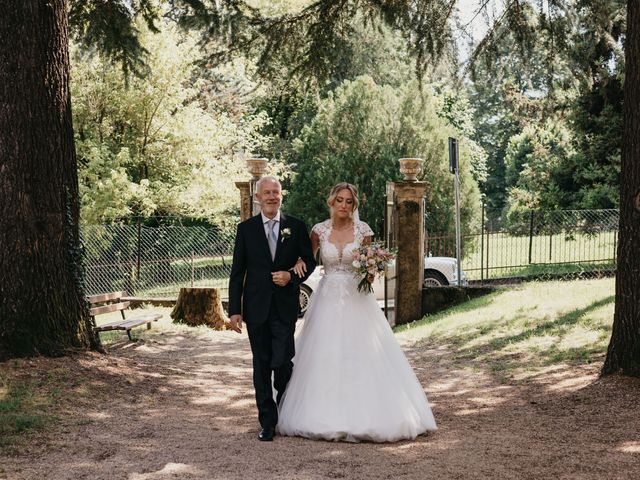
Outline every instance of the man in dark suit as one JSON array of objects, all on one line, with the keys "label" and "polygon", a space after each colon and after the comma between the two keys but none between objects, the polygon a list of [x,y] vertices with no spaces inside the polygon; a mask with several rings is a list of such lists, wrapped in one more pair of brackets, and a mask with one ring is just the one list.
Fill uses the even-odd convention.
[{"label": "man in dark suit", "polygon": [[[241,334],[242,322],[246,322],[253,358],[253,379],[261,429],[258,440],[269,441],[273,439],[278,419],[277,405],[292,374],[294,352],[294,334],[299,306],[299,286],[315,268],[308,231],[304,222],[280,212],[282,196],[280,182],[274,177],[268,176],[260,179],[256,185],[256,197],[261,207],[261,213],[243,222],[238,225],[229,284],[229,312],[232,329]],[[299,257],[305,262],[307,269],[304,277],[298,277],[292,270]],[[276,402],[273,398],[273,386],[277,392]]]}]

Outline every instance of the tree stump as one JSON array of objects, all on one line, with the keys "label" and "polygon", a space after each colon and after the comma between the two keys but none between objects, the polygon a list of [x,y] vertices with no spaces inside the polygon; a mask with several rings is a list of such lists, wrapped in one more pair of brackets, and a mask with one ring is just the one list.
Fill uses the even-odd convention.
[{"label": "tree stump", "polygon": [[215,330],[222,330],[229,329],[230,324],[222,306],[221,297],[217,288],[181,288],[179,294],[176,304],[170,315],[175,323],[184,323],[191,326],[207,325]]}]

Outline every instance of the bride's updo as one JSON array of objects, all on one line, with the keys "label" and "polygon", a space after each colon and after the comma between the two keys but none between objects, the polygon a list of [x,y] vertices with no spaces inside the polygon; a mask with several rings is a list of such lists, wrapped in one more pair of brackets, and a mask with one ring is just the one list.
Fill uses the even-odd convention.
[{"label": "bride's updo", "polygon": [[331,190],[327,199],[327,204],[331,210],[338,194],[342,190],[346,189],[350,191],[353,197],[353,206],[352,213],[358,209],[359,203],[358,194],[358,190],[356,186],[352,184],[345,182],[340,182],[334,186]]}]

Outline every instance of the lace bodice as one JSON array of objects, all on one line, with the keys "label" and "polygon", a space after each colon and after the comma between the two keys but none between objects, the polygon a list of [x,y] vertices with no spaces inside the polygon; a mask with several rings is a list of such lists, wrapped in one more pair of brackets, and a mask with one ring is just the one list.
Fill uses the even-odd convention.
[{"label": "lace bodice", "polygon": [[352,274],[352,254],[353,250],[359,247],[366,236],[373,236],[373,232],[369,226],[364,222],[360,221],[355,221],[353,226],[354,230],[354,240],[342,246],[333,244],[329,240],[332,230],[332,221],[329,219],[315,225],[312,230],[317,234],[320,240],[320,254],[324,268],[326,274],[347,272]]}]

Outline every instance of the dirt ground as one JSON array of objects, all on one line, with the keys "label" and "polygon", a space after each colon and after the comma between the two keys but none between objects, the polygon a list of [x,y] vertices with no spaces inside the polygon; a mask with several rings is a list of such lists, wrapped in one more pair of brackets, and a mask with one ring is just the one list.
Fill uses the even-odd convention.
[{"label": "dirt ground", "polygon": [[140,480],[189,479],[384,479],[388,478],[413,479],[640,479],[640,381],[620,377],[598,378],[599,364],[579,367],[557,366],[526,380],[503,379],[482,365],[455,363],[446,347],[431,345],[417,347],[403,343],[403,347],[427,393],[440,430],[414,440],[391,444],[349,444],[280,437],[269,443],[256,440],[258,428],[252,390],[250,354],[246,333],[193,331],[189,332],[166,332],[135,343],[121,342],[109,347],[109,355],[85,354],[59,359],[40,358],[0,364],[0,372],[7,378],[53,378],[60,388],[50,413],[56,419],[43,429],[30,431],[0,451],[0,479],[117,479]]}]

